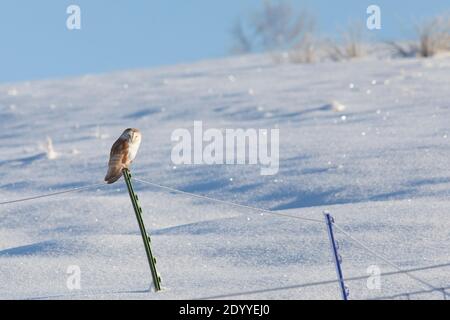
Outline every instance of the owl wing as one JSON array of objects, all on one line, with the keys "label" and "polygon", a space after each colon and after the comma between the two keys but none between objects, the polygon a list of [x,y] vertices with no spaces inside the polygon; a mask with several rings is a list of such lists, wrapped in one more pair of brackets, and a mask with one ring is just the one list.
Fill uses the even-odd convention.
[{"label": "owl wing", "polygon": [[113,144],[111,149],[109,162],[108,167],[108,171],[105,177],[105,181],[109,184],[116,182],[122,175],[122,169],[127,166],[129,145],[127,140],[119,139]]}]

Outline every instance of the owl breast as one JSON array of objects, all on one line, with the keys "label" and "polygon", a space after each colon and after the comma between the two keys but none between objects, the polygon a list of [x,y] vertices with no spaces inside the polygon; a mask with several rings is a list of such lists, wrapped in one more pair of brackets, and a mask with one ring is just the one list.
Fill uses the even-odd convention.
[{"label": "owl breast", "polygon": [[135,158],[140,145],[140,141],[137,142],[129,144],[128,155],[128,159],[131,163]]}]

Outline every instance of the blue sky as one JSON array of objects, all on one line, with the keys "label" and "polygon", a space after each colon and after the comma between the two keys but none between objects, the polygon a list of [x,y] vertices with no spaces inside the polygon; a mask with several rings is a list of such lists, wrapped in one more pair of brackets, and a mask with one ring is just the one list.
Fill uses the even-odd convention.
[{"label": "blue sky", "polygon": [[[261,0],[109,0],[41,0],[37,1],[25,0],[1,0],[0,5],[0,82],[8,82],[69,76],[90,73],[106,72],[116,70],[173,64],[226,56],[231,45],[230,28],[238,16],[243,16],[261,5]],[[409,38],[412,34],[412,22],[450,9],[450,0],[412,0],[408,1],[378,0],[342,0],[338,1],[322,0],[307,1],[291,0],[296,6],[306,8],[318,18],[319,30],[323,35],[332,37],[337,29],[344,26],[350,21],[366,21],[366,9],[369,4],[378,4],[382,11],[382,30],[372,32],[375,39],[386,39]],[[70,31],[66,28],[66,9],[71,3],[81,6],[82,30]]]}]

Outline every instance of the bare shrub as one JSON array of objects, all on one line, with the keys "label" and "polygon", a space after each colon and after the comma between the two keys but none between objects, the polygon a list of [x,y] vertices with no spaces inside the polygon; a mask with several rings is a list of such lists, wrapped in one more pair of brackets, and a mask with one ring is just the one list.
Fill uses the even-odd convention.
[{"label": "bare shrub", "polygon": [[412,57],[417,56],[418,51],[418,46],[416,42],[402,42],[402,43],[394,41],[388,41],[387,44],[390,48],[394,55],[402,57]]},{"label": "bare shrub", "polygon": [[252,44],[250,39],[244,30],[243,24],[241,20],[242,19],[237,19],[231,31],[233,39],[233,44],[231,50],[231,52],[235,54],[239,54],[248,53],[252,51]]},{"label": "bare shrub", "polygon": [[427,21],[417,28],[419,37],[419,52],[420,56],[425,57],[430,57],[440,52],[446,51],[450,50],[450,16],[440,16]]},{"label": "bare shrub", "polygon": [[307,33],[297,45],[295,45],[294,49],[289,52],[289,61],[293,63],[312,63],[317,61],[318,57],[317,47],[318,45],[314,35],[311,33]]},{"label": "bare shrub", "polygon": [[417,40],[412,42],[406,42],[402,43],[396,42],[387,42],[394,54],[404,57],[420,56],[421,57],[431,57],[442,52],[450,52],[450,15],[444,15],[442,16],[438,16],[427,20],[416,26],[416,30]]},{"label": "bare shrub", "polygon": [[272,52],[272,56],[276,62],[289,61],[297,62],[301,61],[308,62],[314,60],[314,38],[315,20],[306,11],[296,10],[290,2],[286,1],[280,1],[276,2],[268,0],[264,0],[262,8],[252,14],[244,21],[240,19],[236,22],[232,30],[232,35],[234,42],[231,52],[238,53],[245,53],[255,51],[267,51]]},{"label": "bare shrub", "polygon": [[338,61],[361,57],[366,54],[363,44],[364,38],[364,27],[357,23],[350,23],[341,33],[340,42],[330,40],[327,45],[328,57],[334,61]]},{"label": "bare shrub", "polygon": [[284,50],[289,49],[300,41],[310,29],[313,23],[308,14],[304,11],[297,13],[291,3],[286,1],[274,2],[267,0],[263,3],[263,8],[252,16],[251,22],[257,40],[264,50]]}]

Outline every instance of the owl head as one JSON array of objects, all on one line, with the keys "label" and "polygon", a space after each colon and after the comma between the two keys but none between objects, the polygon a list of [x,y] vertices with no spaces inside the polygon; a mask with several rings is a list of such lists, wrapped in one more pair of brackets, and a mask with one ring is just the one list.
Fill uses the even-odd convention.
[{"label": "owl head", "polygon": [[121,137],[128,140],[129,142],[134,143],[140,142],[141,138],[141,134],[139,130],[135,128],[128,128],[122,133]]}]

